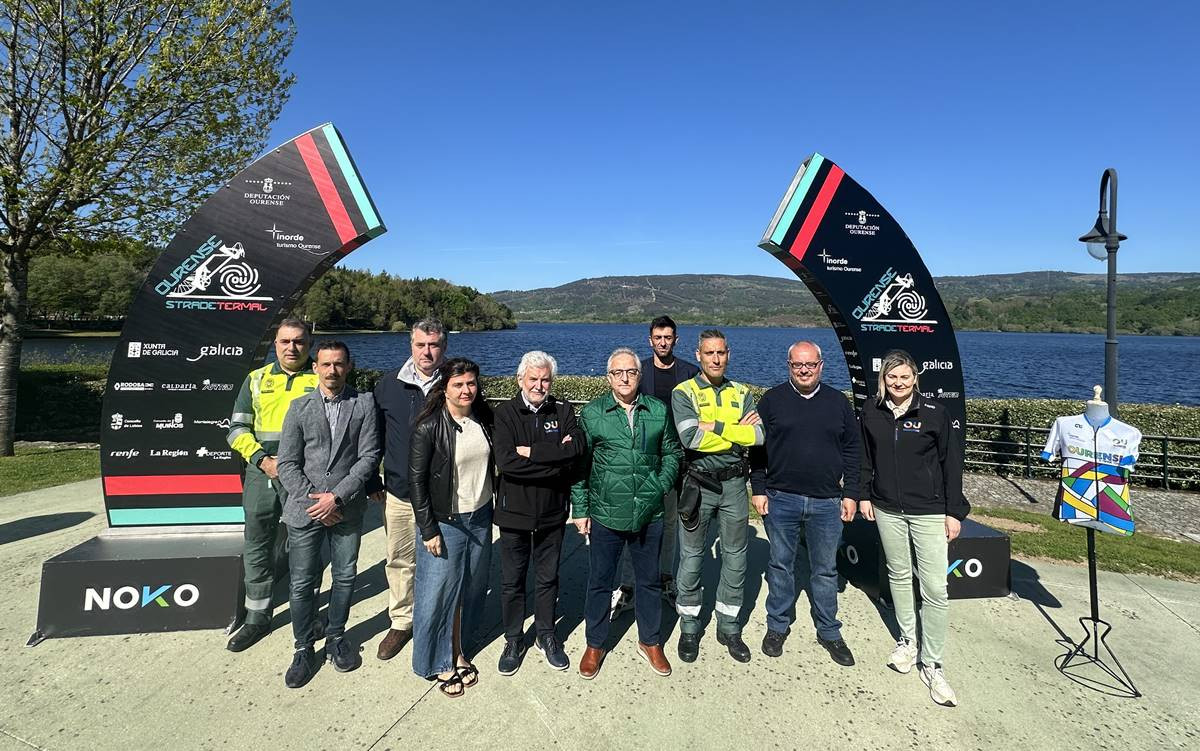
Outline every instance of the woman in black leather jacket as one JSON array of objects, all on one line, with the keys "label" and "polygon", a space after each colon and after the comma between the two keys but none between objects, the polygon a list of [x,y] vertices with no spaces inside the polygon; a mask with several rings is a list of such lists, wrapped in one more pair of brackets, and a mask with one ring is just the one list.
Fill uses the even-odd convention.
[{"label": "woman in black leather jacket", "polygon": [[420,676],[438,681],[439,690],[448,697],[456,697],[478,682],[479,672],[463,652],[461,632],[471,634],[482,612],[490,560],[492,514],[495,473],[491,444],[492,416],[479,390],[479,366],[464,358],[454,358],[441,365],[440,377],[416,420],[411,437],[408,476],[418,535],[414,606],[413,669]]}]

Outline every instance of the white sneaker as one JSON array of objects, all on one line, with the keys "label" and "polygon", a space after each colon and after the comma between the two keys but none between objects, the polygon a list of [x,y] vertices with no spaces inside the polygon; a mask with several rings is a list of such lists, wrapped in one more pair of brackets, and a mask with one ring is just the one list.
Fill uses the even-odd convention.
[{"label": "white sneaker", "polygon": [[623,585],[613,590],[610,608],[610,621],[618,618],[620,614],[632,608],[633,604],[633,588],[627,585]]},{"label": "white sneaker", "polygon": [[927,666],[923,665],[920,670],[920,676],[923,682],[929,689],[932,700],[939,705],[951,707],[957,706],[958,701],[955,693],[946,680],[941,665]]},{"label": "white sneaker", "polygon": [[900,673],[905,674],[909,673],[916,662],[917,652],[917,648],[915,644],[903,638],[901,638],[897,643],[887,662],[887,666]]}]

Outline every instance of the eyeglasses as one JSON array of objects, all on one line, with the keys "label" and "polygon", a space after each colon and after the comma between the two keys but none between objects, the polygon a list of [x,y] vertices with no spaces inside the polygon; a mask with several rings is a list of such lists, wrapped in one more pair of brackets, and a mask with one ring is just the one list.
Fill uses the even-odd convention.
[{"label": "eyeglasses", "polygon": [[609,371],[609,375],[615,378],[619,378],[623,376],[629,379],[636,378],[640,373],[640,369],[636,368],[631,368],[627,369],[615,369]]},{"label": "eyeglasses", "polygon": [[801,372],[806,369],[811,370],[815,370],[822,366],[823,360],[817,360],[819,361],[805,362],[795,362],[789,361],[788,364],[791,370],[797,372]]}]

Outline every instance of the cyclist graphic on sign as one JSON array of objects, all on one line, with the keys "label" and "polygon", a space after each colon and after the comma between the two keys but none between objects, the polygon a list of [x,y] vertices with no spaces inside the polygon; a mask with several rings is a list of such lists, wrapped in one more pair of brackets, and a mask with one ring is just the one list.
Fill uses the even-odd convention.
[{"label": "cyclist graphic on sign", "polygon": [[[271,297],[253,297],[260,287],[258,271],[244,261],[245,251],[242,243],[236,242],[231,246],[223,244],[181,280],[177,286],[168,293],[167,297],[180,298],[262,300],[271,300]],[[218,290],[209,290],[215,280],[221,294],[213,294]]]},{"label": "cyclist graphic on sign", "polygon": [[936,323],[925,318],[927,311],[925,298],[915,290],[915,284],[911,274],[896,275],[874,301],[860,320],[867,322],[896,323]]}]

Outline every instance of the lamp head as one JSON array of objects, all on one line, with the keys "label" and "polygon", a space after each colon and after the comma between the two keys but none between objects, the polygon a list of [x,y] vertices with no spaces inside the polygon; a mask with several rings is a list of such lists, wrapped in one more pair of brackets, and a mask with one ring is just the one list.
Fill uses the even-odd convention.
[{"label": "lamp head", "polygon": [[[1079,238],[1079,241],[1086,244],[1089,255],[1098,260],[1106,260],[1108,253],[1106,244],[1110,237],[1108,216],[1106,211],[1101,210],[1094,226],[1089,232]],[[1129,238],[1121,233],[1112,236],[1118,243]]]}]

